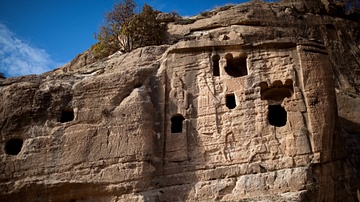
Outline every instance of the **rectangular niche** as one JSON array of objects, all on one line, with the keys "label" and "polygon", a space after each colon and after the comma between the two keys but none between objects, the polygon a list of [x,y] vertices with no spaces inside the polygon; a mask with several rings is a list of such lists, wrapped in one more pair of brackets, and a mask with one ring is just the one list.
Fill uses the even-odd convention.
[{"label": "rectangular niche", "polygon": [[220,57],[219,55],[216,55],[212,56],[212,62],[213,72],[213,76],[220,76],[220,64],[219,66]]},{"label": "rectangular niche", "polygon": [[177,115],[172,116],[171,121],[171,133],[182,133],[183,131],[183,121],[185,120],[183,116],[181,114],[177,114]]},{"label": "rectangular niche", "polygon": [[71,109],[62,109],[61,113],[60,120],[59,122],[63,123],[73,121],[74,119],[74,111],[71,107]]},{"label": "rectangular niche", "polygon": [[225,56],[226,60],[225,72],[230,76],[235,77],[240,77],[248,75],[247,64],[247,58],[248,57],[244,56],[237,58],[233,58],[233,55],[229,53]]},{"label": "rectangular niche", "polygon": [[226,105],[228,108],[229,109],[234,109],[236,106],[236,101],[235,94],[231,93],[233,94],[227,94],[226,97]]},{"label": "rectangular niche", "polygon": [[268,108],[268,118],[269,124],[273,126],[280,127],[285,126],[287,121],[287,113],[285,109],[280,105],[269,105]]}]

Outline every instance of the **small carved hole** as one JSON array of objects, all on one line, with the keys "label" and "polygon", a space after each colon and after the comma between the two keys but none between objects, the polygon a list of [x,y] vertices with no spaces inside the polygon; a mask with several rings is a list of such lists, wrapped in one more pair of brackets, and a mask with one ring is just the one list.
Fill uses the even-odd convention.
[{"label": "small carved hole", "polygon": [[226,96],[226,106],[230,109],[234,109],[236,106],[236,102],[235,95],[233,94],[229,94],[227,95]]},{"label": "small carved hole", "polygon": [[183,116],[181,115],[174,115],[171,119],[171,133],[182,133],[183,123],[184,119],[185,120]]},{"label": "small carved hole", "polygon": [[74,120],[74,113],[73,109],[63,109],[61,113],[60,122],[62,123],[69,122]]},{"label": "small carved hole", "polygon": [[268,108],[268,118],[269,124],[277,127],[281,127],[286,125],[287,119],[287,113],[285,109],[280,105],[269,105]]},{"label": "small carved hole", "polygon": [[16,155],[21,151],[23,143],[23,140],[21,139],[15,138],[17,139],[11,139],[6,143],[5,148],[5,152],[10,155]]}]

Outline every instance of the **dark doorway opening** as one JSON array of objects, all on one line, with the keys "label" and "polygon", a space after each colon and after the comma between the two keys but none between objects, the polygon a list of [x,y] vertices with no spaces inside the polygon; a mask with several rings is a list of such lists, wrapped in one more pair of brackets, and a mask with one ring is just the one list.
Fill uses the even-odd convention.
[{"label": "dark doorway opening", "polygon": [[182,133],[183,123],[184,119],[185,120],[183,116],[181,115],[174,115],[171,119],[171,133]]},{"label": "dark doorway opening", "polygon": [[69,122],[74,120],[74,113],[73,109],[63,109],[61,113],[60,122],[62,123]]},{"label": "dark doorway opening", "polygon": [[287,113],[285,109],[280,105],[269,105],[268,108],[268,120],[271,126],[272,125],[277,127],[281,127],[286,125],[287,119]]},{"label": "dark doorway opening", "polygon": [[213,71],[213,76],[220,76],[220,67],[219,65],[220,57],[219,55],[215,55],[212,57]]},{"label": "dark doorway opening", "polygon": [[11,139],[6,143],[5,148],[5,152],[10,155],[16,155],[21,151],[23,143],[23,140],[21,139],[15,138],[17,139]]},{"label": "dark doorway opening", "polygon": [[235,77],[239,77],[243,76],[248,75],[247,68],[246,57],[234,58],[233,58],[232,54],[228,54],[225,56],[226,60],[226,65],[225,70],[228,75]]},{"label": "dark doorway opening", "polygon": [[229,94],[227,95],[226,96],[226,106],[230,109],[234,109],[236,106],[236,102],[235,95],[233,94]]}]

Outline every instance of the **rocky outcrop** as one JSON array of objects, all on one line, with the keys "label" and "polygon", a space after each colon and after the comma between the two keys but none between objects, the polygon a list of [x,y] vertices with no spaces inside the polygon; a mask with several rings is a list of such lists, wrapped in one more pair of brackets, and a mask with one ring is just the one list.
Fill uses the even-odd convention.
[{"label": "rocky outcrop", "polygon": [[359,78],[360,32],[360,22],[333,15],[332,4],[318,1],[285,1],[278,3],[249,3],[218,9],[207,16],[197,17],[193,23],[180,24],[171,20],[168,25],[174,44],[140,48],[126,54],[116,53],[100,61],[93,61],[87,52],[65,66],[41,75],[5,79],[0,81],[0,130],[1,134],[0,201],[259,201],[355,201],[359,190],[359,128],[360,122],[358,110],[360,86]]}]

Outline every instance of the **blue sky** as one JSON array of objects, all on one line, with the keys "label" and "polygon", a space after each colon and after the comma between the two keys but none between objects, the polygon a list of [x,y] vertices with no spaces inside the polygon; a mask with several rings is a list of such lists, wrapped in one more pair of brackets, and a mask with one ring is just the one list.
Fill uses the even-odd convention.
[{"label": "blue sky", "polygon": [[[92,38],[94,34],[103,23],[103,16],[106,11],[110,11],[117,0],[0,0],[0,72],[4,72],[6,77],[11,77],[32,74],[38,74],[49,71],[70,61],[78,54],[88,49],[92,44],[96,43],[96,39]],[[138,8],[139,12],[142,6],[145,2],[155,9],[165,12],[175,11],[184,16],[192,16],[207,10],[230,3],[239,3],[248,1],[246,0],[199,0],[195,1],[185,0],[172,1],[160,0],[137,0]]]}]

